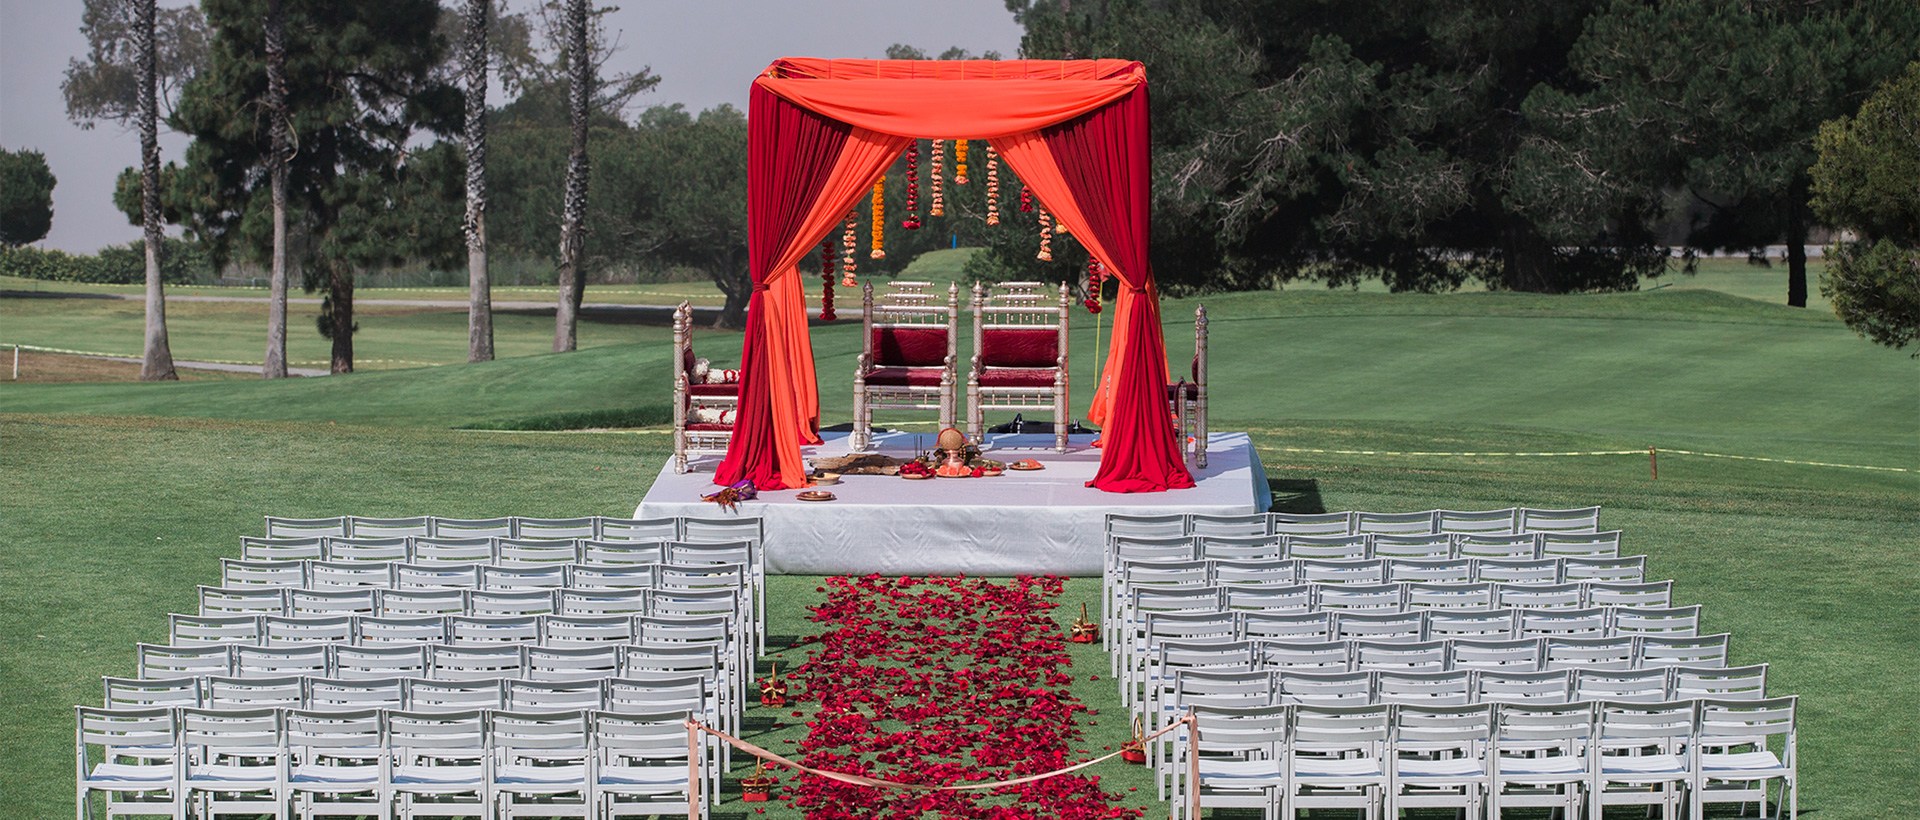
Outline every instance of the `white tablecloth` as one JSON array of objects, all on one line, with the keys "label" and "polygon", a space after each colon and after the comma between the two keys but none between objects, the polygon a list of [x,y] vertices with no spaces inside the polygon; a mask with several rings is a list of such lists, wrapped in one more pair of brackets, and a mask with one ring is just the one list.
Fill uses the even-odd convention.
[{"label": "white tablecloth", "polygon": [[[1001,461],[1035,458],[1048,469],[989,478],[911,481],[889,476],[847,476],[838,485],[816,488],[836,494],[833,502],[799,502],[796,490],[765,492],[727,514],[700,497],[719,489],[712,483],[717,457],[702,459],[689,474],[675,474],[667,464],[635,512],[636,517],[758,515],[764,518],[769,572],[788,574],[970,574],[1000,576],[1019,574],[1099,575],[1102,564],[1105,515],[1111,512],[1241,514],[1265,511],[1272,500],[1265,473],[1246,433],[1215,433],[1210,436],[1209,468],[1194,471],[1196,488],[1158,493],[1117,494],[1084,487],[1097,471],[1100,450],[1090,447],[1092,436],[1074,436],[1068,454],[1054,454],[1051,435],[1002,435],[987,440],[987,456]],[[932,447],[932,435],[892,432],[877,437],[876,448],[888,455],[907,456],[918,446]],[[809,458],[847,453],[846,434],[826,433],[823,444],[805,449]]]}]

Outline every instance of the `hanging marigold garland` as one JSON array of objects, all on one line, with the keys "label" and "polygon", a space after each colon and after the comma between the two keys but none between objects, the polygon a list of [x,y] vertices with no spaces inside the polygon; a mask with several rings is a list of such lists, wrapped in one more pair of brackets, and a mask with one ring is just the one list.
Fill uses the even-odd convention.
[{"label": "hanging marigold garland", "polygon": [[820,250],[822,291],[821,301],[822,307],[820,317],[822,321],[832,322],[837,318],[834,309],[834,276],[835,262],[834,243],[830,237],[823,242]]},{"label": "hanging marigold garland", "polygon": [[857,209],[849,213],[844,225],[842,240],[842,267],[843,277],[841,283],[843,287],[853,288],[857,286],[856,271],[857,231]]},{"label": "hanging marigold garland", "polygon": [[1040,245],[1036,258],[1043,261],[1052,261],[1051,249],[1052,227],[1052,219],[1043,207],[1036,216],[1039,226]]},{"label": "hanging marigold garland", "polygon": [[1088,265],[1086,277],[1086,288],[1087,296],[1083,303],[1088,311],[1092,314],[1098,314],[1102,311],[1101,303],[1102,287],[1104,276],[1104,268],[1097,258],[1090,258]]},{"label": "hanging marigold garland", "polygon": [[1020,196],[1020,203],[1019,210],[1022,212],[1029,212],[1033,211],[1033,201],[1031,189],[1023,184]]},{"label": "hanging marigold garland", "polygon": [[990,226],[998,225],[1000,221],[999,212],[999,166],[998,155],[990,141],[987,147],[986,223]]},{"label": "hanging marigold garland", "polygon": [[875,181],[872,191],[870,239],[870,259],[885,259],[884,244],[885,216],[884,195],[886,181],[884,173]]},{"label": "hanging marigold garland", "polygon": [[918,206],[918,176],[919,140],[912,140],[906,150],[906,216],[900,225],[907,230],[917,230],[923,226],[917,214]]},{"label": "hanging marigold garland", "polygon": [[968,156],[969,140],[963,139],[955,139],[955,169],[954,184],[959,185],[965,185],[969,183],[968,174]]},{"label": "hanging marigold garland", "polygon": [[943,170],[945,147],[945,140],[936,139],[931,141],[930,195],[929,216],[944,216]]}]

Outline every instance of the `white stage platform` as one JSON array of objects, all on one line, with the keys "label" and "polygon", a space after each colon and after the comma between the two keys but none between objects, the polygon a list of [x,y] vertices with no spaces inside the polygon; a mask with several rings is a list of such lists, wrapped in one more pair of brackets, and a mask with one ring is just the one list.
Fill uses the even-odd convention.
[{"label": "white stage platform", "polygon": [[[968,574],[998,576],[1022,574],[1099,575],[1102,565],[1105,514],[1112,512],[1139,514],[1243,514],[1266,511],[1272,498],[1263,467],[1245,433],[1212,433],[1208,468],[1195,471],[1196,488],[1159,493],[1115,494],[1084,487],[1097,471],[1100,451],[1090,446],[1092,436],[1072,436],[1068,454],[1054,454],[1052,434],[991,436],[985,447],[987,457],[1010,462],[1031,457],[1048,469],[987,478],[911,480],[879,475],[849,475],[837,485],[817,488],[835,493],[835,502],[802,502],[794,490],[765,492],[727,513],[700,498],[719,489],[711,482],[718,456],[698,460],[688,474],[675,474],[668,463],[636,510],[635,517],[753,515],[764,517],[768,570],[780,574]],[[876,437],[876,447],[887,455],[907,457],[918,443],[931,448],[932,435],[890,432]],[[823,433],[824,444],[804,449],[808,458],[846,454],[846,433]]]}]

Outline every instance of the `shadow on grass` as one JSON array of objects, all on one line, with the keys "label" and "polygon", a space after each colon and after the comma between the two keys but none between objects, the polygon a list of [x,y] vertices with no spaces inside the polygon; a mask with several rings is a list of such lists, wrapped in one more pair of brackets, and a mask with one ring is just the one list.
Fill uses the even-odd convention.
[{"label": "shadow on grass", "polygon": [[1327,512],[1315,479],[1270,479],[1268,481],[1272,497],[1271,512],[1302,514],[1318,514]]}]

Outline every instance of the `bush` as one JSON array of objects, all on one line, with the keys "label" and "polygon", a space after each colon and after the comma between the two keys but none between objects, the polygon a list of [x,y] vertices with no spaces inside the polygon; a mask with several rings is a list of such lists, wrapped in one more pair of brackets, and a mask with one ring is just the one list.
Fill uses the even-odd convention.
[{"label": "bush", "polygon": [[[40,280],[103,284],[136,284],[145,282],[145,249],[142,240],[122,245],[108,246],[95,255],[71,254],[57,249],[43,250],[31,247],[0,248],[0,275]],[[168,284],[189,284],[211,280],[215,273],[209,254],[198,244],[174,238],[163,239],[161,259],[162,281]]]},{"label": "bush", "polygon": [[1888,239],[1875,242],[1855,242],[1834,249],[1828,257],[1828,264],[1820,279],[1821,294],[1830,300],[1837,315],[1865,339],[1900,350],[1920,337],[1920,251]]}]

